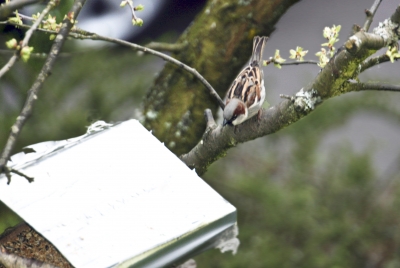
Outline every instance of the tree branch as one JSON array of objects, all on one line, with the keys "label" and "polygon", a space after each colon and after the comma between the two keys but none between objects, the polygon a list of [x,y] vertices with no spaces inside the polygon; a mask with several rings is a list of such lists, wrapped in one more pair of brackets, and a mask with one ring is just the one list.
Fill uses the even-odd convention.
[{"label": "tree branch", "polygon": [[28,92],[28,96],[21,112],[13,126],[11,128],[11,132],[8,138],[5,146],[1,154],[0,161],[0,173],[9,171],[5,167],[15,145],[16,140],[22,129],[26,121],[32,113],[34,103],[37,99],[38,94],[44,82],[49,75],[64,43],[69,32],[73,26],[73,23],[78,15],[86,0],[76,0],[73,5],[69,13],[72,17],[64,19],[59,32],[56,37],[49,54],[36,80]]},{"label": "tree branch", "polygon": [[400,86],[398,85],[381,84],[373,83],[365,83],[349,82],[348,91],[364,91],[368,90],[385,91],[400,92]]},{"label": "tree branch", "polygon": [[10,70],[17,60],[19,55],[18,51],[16,51],[12,54],[14,54],[9,60],[0,70],[0,78],[7,72]]},{"label": "tree branch", "polygon": [[311,64],[316,65],[320,62],[316,61],[310,60],[303,60],[305,61],[301,61],[285,62],[279,64],[282,66],[294,65]]},{"label": "tree branch", "polygon": [[[395,13],[391,16],[390,20],[395,23],[399,24],[400,22],[400,4],[396,9]],[[399,33],[399,28],[396,29],[397,33]]]},{"label": "tree branch", "polygon": [[366,10],[365,11],[367,18],[364,24],[363,29],[365,32],[369,31],[370,26],[373,20],[373,18],[379,6],[382,1],[383,0],[375,0],[373,4],[369,10],[368,9]]},{"label": "tree branch", "polygon": [[[387,62],[390,62],[390,57],[385,54],[375,57],[372,57],[366,60],[361,64],[360,73],[366,70],[367,69],[379,64]],[[395,60],[397,60],[396,58]]]},{"label": "tree branch", "polygon": [[177,52],[179,52],[183,50],[188,44],[186,43],[177,43],[173,44],[156,42],[150,42],[150,43],[146,45],[146,47],[152,49],[160,51]]},{"label": "tree branch", "polygon": [[[347,92],[358,90],[386,90],[397,91],[397,86],[392,86],[388,87],[382,86],[378,87],[371,84],[366,84],[354,85],[348,81],[357,77],[360,72],[361,64],[371,55],[381,48],[389,45],[398,40],[399,36],[398,30],[398,24],[389,19],[382,23],[370,33],[359,31],[348,39],[343,47],[341,47],[307,87],[301,89],[294,97],[290,97],[282,102],[263,111],[260,120],[255,117],[238,126],[236,131],[234,132],[232,127],[227,127],[218,126],[214,129],[208,126],[200,142],[188,153],[180,156],[180,159],[191,168],[195,168],[197,173],[200,175],[206,171],[209,165],[225,154],[228,149],[235,146],[240,143],[255,139],[275,132],[297,121],[311,112],[326,99],[343,94]],[[394,15],[400,13],[399,7],[391,17],[398,18]]]},{"label": "tree branch", "polygon": [[248,141],[267,135],[271,134],[291,124],[292,120],[295,122],[307,114],[300,111],[296,111],[294,103],[289,100],[285,100],[280,103],[266,110],[263,110],[262,115],[258,120],[256,116],[237,126],[235,131],[234,127],[217,125],[214,128],[208,125],[202,138],[198,144],[188,153],[180,156],[180,159],[191,168],[195,168],[198,175],[202,175],[207,169],[209,165],[224,155],[229,148],[235,147],[238,143],[242,143]]},{"label": "tree branch", "polygon": [[273,64],[278,64],[282,66],[296,65],[311,64],[316,65],[320,62],[311,60],[296,61],[284,62],[280,63],[275,60],[275,59],[271,57],[270,59],[265,61],[266,65]]}]

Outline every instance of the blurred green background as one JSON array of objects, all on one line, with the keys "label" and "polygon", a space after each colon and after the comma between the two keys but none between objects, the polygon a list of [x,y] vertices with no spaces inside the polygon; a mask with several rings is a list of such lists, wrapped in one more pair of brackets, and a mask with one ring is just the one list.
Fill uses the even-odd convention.
[{"label": "blurred green background", "polygon": [[[375,91],[349,94],[329,100],[304,119],[277,133],[243,144],[229,151],[226,157],[213,164],[203,178],[238,209],[239,238],[241,243],[237,255],[210,250],[195,258],[199,267],[380,267],[391,268],[400,267],[400,206],[399,169],[400,127],[399,94]],[[140,117],[140,103],[156,74],[165,64],[162,60],[148,55],[139,55],[131,50],[112,46],[82,47],[74,42],[69,42],[42,90],[32,116],[27,123],[18,141],[16,152],[25,146],[47,140],[61,140],[84,134],[88,125],[97,120],[113,122]],[[300,45],[310,49],[310,60],[323,42],[322,29],[335,23],[342,25],[341,41],[345,40],[352,23],[362,24],[364,19],[363,8],[367,8],[372,4],[357,0],[350,6],[344,1],[337,5],[338,13],[329,8],[332,1],[308,1],[294,6],[277,26],[277,30],[267,45],[266,58],[273,55],[275,49],[280,48],[283,57],[288,58],[282,51]],[[27,64],[20,62],[0,80],[0,148],[4,145],[10,128],[22,107],[26,94],[43,63],[43,59],[33,58]],[[279,101],[279,94],[294,94],[319,71],[315,66],[288,67],[278,70],[269,65],[265,70],[268,102],[274,105]],[[398,62],[373,69],[361,77],[365,81],[381,81],[399,85]],[[8,226],[14,225],[20,220],[0,203],[0,233]],[[47,35],[37,33],[32,41],[36,52],[48,51]],[[164,33],[151,41],[174,42],[180,33],[172,30]],[[330,11],[322,14],[315,11],[319,20],[310,23],[310,6]],[[3,30],[0,45],[16,33]],[[0,64],[4,65],[11,55],[0,53]],[[375,22],[391,15],[390,10],[382,12]],[[350,19],[345,14],[355,14]],[[143,38],[143,44],[151,40]],[[300,31],[305,27],[309,32]]]}]

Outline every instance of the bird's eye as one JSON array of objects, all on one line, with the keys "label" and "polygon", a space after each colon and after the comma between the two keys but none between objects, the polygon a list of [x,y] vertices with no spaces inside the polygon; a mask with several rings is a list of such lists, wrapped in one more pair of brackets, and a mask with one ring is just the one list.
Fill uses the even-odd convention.
[{"label": "bird's eye", "polygon": [[232,121],[234,121],[237,117],[237,115],[235,115],[232,117]]}]

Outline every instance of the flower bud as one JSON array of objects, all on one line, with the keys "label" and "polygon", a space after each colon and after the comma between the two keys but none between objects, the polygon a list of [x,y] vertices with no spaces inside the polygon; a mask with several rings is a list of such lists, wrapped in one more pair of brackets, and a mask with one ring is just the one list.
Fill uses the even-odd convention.
[{"label": "flower bud", "polygon": [[7,48],[12,49],[16,49],[18,44],[17,40],[14,38],[6,42],[6,44]]}]

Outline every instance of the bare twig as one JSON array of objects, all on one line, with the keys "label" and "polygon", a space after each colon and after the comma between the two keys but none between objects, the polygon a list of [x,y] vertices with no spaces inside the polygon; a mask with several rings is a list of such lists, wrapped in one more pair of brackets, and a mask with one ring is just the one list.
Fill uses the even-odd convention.
[{"label": "bare twig", "polygon": [[26,178],[29,183],[33,182],[34,180],[34,178],[27,175],[15,169],[4,166],[4,168],[3,170],[7,178],[7,184],[10,184],[11,182],[11,173],[14,173],[22,177]]},{"label": "bare twig", "polygon": [[[367,69],[379,64],[386,62],[390,62],[390,58],[386,54],[382,54],[382,55],[375,57],[370,58],[365,61],[361,64],[360,72],[362,72],[366,70]],[[397,60],[396,58],[395,60]]]},{"label": "bare twig", "polygon": [[131,10],[132,15],[132,19],[135,20],[139,19],[138,18],[135,13],[135,9],[131,0],[129,0],[125,2],[129,5],[129,6]]},{"label": "bare twig", "polygon": [[212,114],[212,111],[210,109],[206,109],[204,112],[204,115],[207,125],[208,128],[213,129],[217,127],[217,125]]},{"label": "bare twig", "polygon": [[19,51],[15,51],[14,54],[5,65],[1,68],[0,73],[0,78],[9,70],[10,70],[15,63],[18,58],[19,53],[17,52]]},{"label": "bare twig", "polygon": [[31,115],[35,101],[37,100],[37,96],[44,82],[49,75],[64,43],[65,42],[69,32],[74,24],[72,23],[78,15],[86,0],[76,0],[69,13],[74,18],[65,18],[52,46],[49,54],[36,80],[28,92],[28,96],[21,112],[13,126],[11,128],[11,132],[8,138],[5,146],[1,154],[0,161],[0,172],[6,172],[6,165],[8,160],[15,145],[16,140],[29,116]]},{"label": "bare twig", "polygon": [[364,24],[363,29],[364,31],[368,31],[373,20],[373,18],[379,6],[382,1],[383,0],[375,0],[373,4],[369,10],[368,9],[366,10],[365,11],[367,18]]},{"label": "bare twig", "polygon": [[300,61],[284,62],[279,64],[282,66],[294,65],[311,64],[316,65],[320,62],[316,61],[310,60],[305,60],[304,61]]},{"label": "bare twig", "polygon": [[132,15],[132,21],[133,25],[135,25],[142,26],[143,22],[143,20],[137,17],[135,11],[143,10],[143,6],[141,5],[140,5],[136,7],[133,6],[133,1],[131,0],[125,0],[121,2],[120,6],[123,7],[127,4],[129,5]]},{"label": "bare twig", "polygon": [[41,0],[13,0],[15,1],[11,1],[0,6],[0,20],[4,19],[7,17],[15,10],[23,7],[29,5],[39,2],[43,1]]},{"label": "bare twig", "polygon": [[[23,19],[30,21],[34,21],[37,20],[29,16],[19,13],[18,12],[18,16],[22,18]],[[16,12],[13,12],[13,14],[17,15]]]},{"label": "bare twig", "polygon": [[123,40],[101,36],[97,34],[78,29],[75,38],[84,39],[97,40],[106,41],[117,44],[125,46],[147,53],[157,56],[177,66],[182,68],[192,74],[208,89],[210,94],[218,101],[219,106],[223,109],[226,107],[224,103],[218,94],[205,78],[193,68],[167,55],[157,51],[132,43]]},{"label": "bare twig", "polygon": [[297,65],[308,64],[312,64],[317,65],[319,62],[311,60],[296,61],[284,62],[279,62],[275,60],[275,59],[271,57],[270,59],[264,61],[265,66],[266,65],[273,64],[278,64],[282,66]]},{"label": "bare twig", "polygon": [[[50,11],[56,4],[56,0],[51,0],[48,4],[39,17],[25,34],[25,36],[20,46],[21,48],[19,49],[21,49],[28,45],[28,43],[34,31],[36,30],[43,19]],[[16,51],[14,54],[7,63],[0,71],[0,78],[13,66],[19,56],[19,51]]]},{"label": "bare twig", "polygon": [[150,42],[150,43],[146,45],[146,47],[152,49],[160,51],[177,52],[181,51],[189,44],[185,43],[180,43],[174,44],[155,42]]},{"label": "bare twig", "polygon": [[350,82],[349,89],[349,91],[364,91],[368,90],[385,91],[400,92],[400,85],[379,84],[377,83],[364,83]]},{"label": "bare twig", "polygon": [[294,102],[295,98],[295,96],[292,96],[284,94],[280,94],[280,98],[289,100],[293,102]]}]

